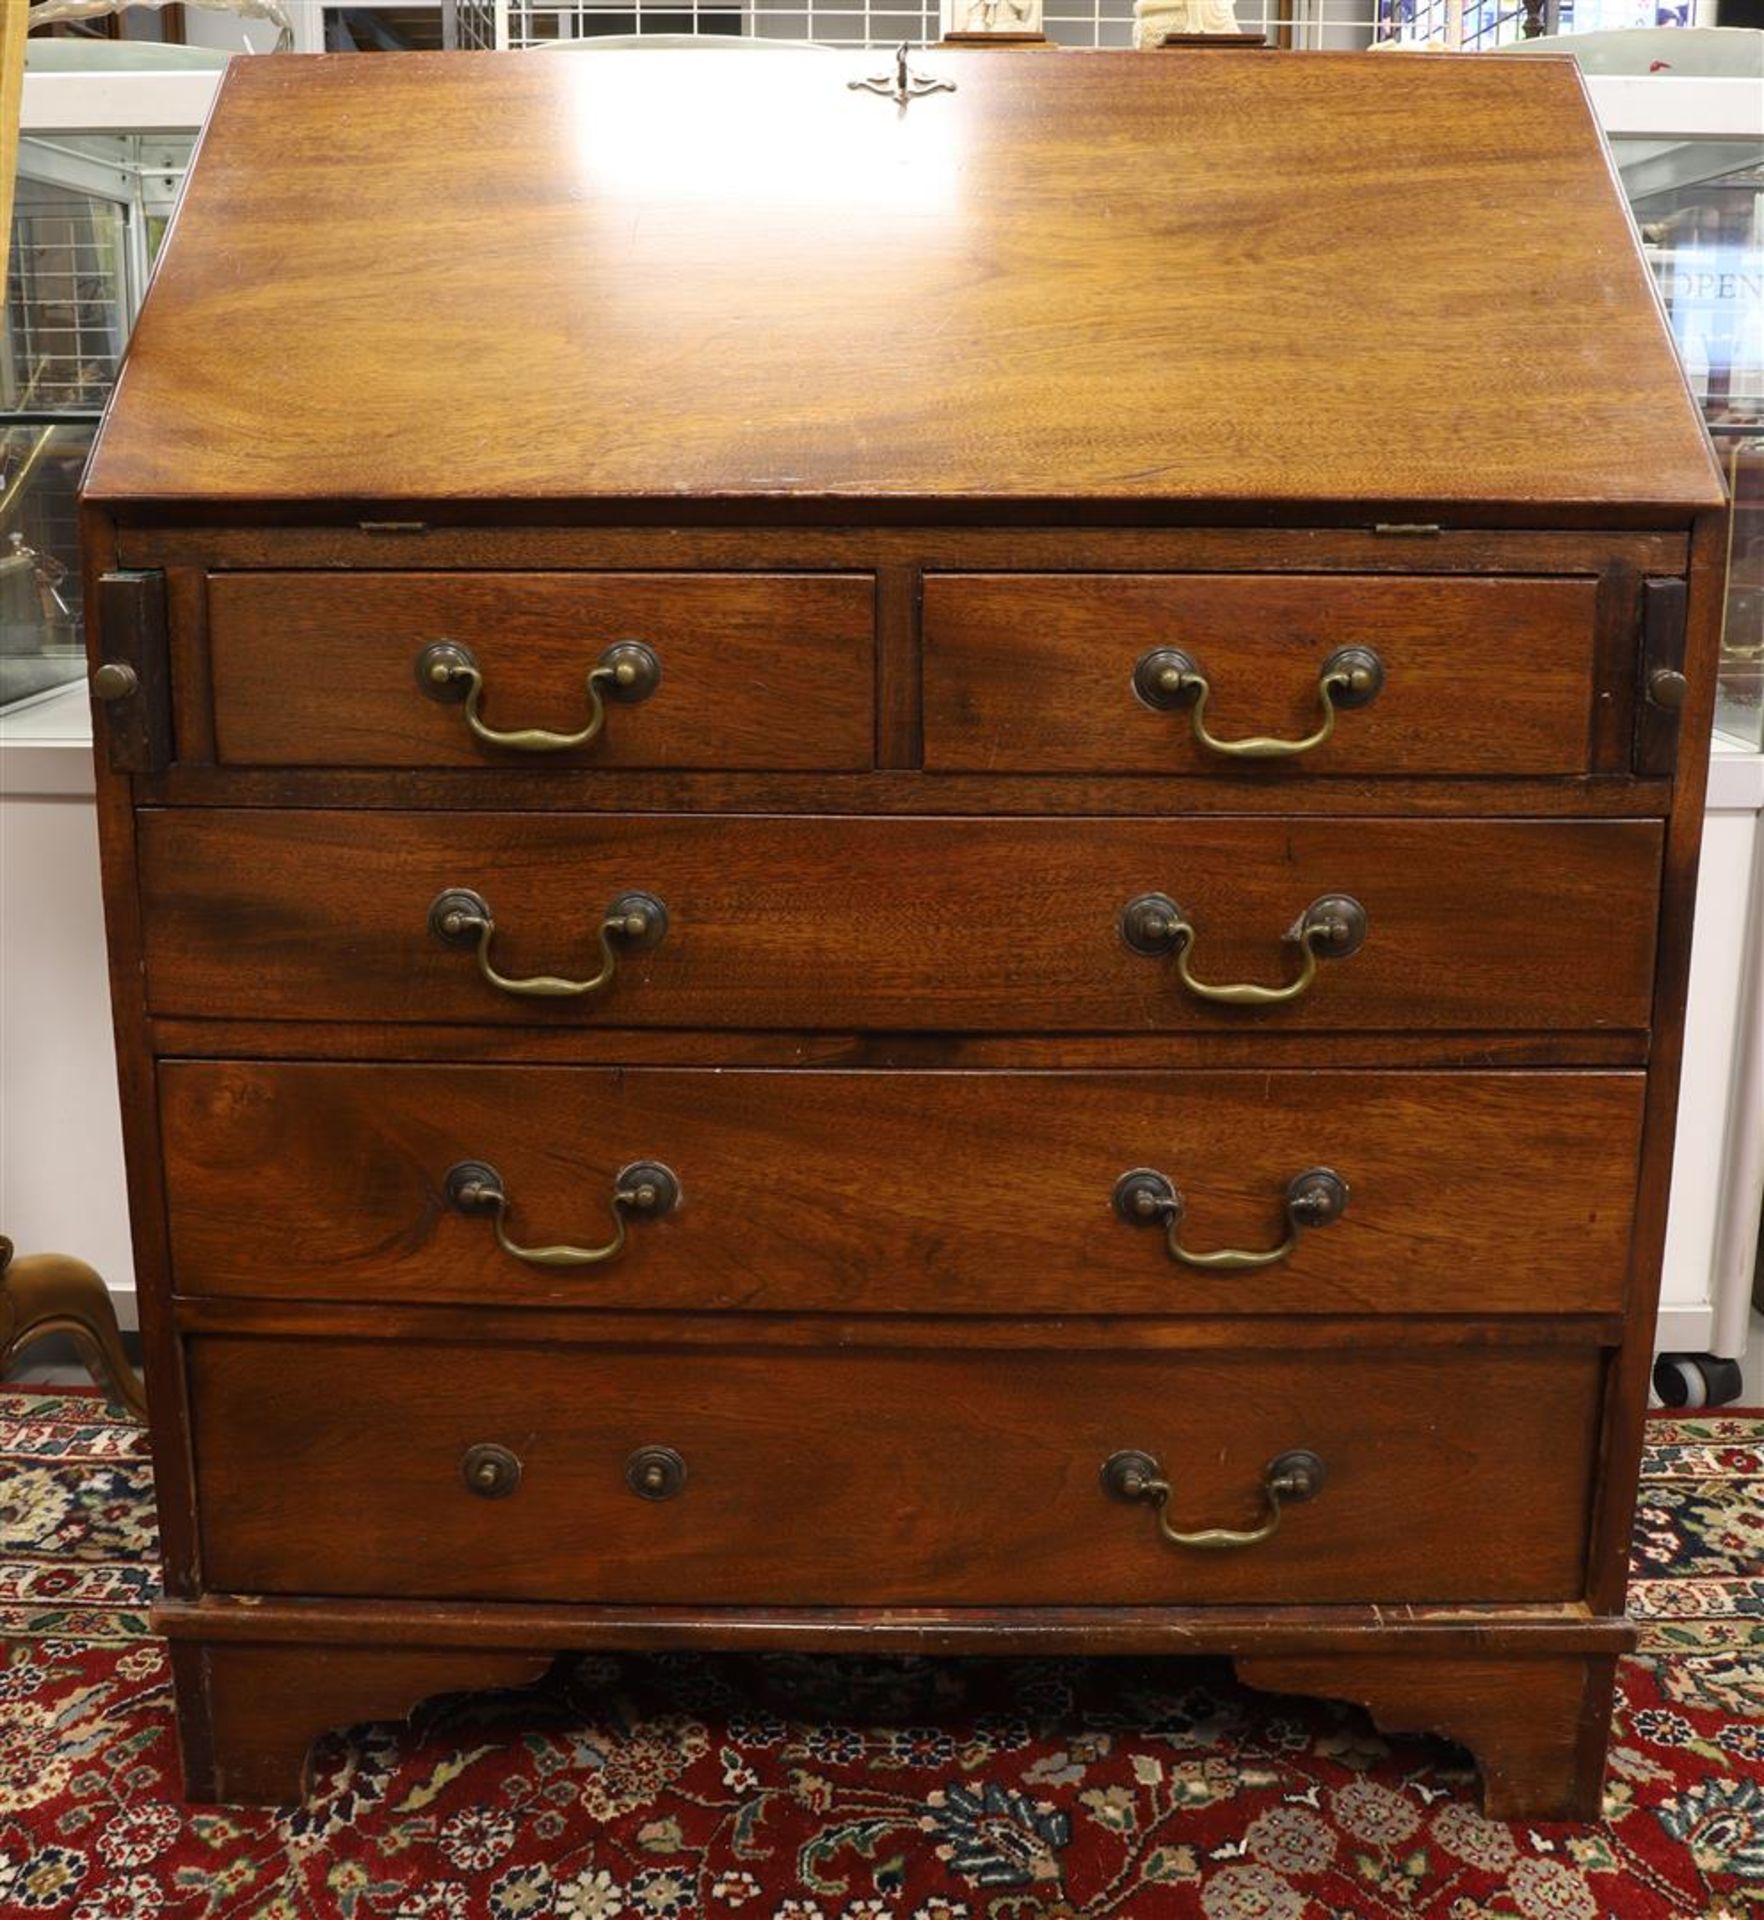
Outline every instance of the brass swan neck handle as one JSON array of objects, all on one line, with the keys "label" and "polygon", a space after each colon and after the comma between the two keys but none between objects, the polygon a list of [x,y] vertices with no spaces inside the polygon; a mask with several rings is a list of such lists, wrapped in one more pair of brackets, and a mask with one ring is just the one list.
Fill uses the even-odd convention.
[{"label": "brass swan neck handle", "polygon": [[483,718],[484,675],[472,650],[459,642],[440,640],[424,648],[416,660],[418,690],[438,703],[463,705],[465,721],[472,735],[481,743],[496,748],[530,752],[564,752],[590,745],[605,728],[607,699],[632,705],[648,698],[660,684],[662,666],[654,651],[640,641],[623,641],[608,647],[586,674],[585,688],[589,706],[588,721],[578,731],[566,732],[536,727],[504,730],[492,727]]},{"label": "brass swan neck handle", "polygon": [[1136,1450],[1123,1450],[1111,1455],[1102,1468],[1103,1489],[1111,1497],[1124,1502],[1149,1504],[1154,1508],[1161,1537],[1171,1544],[1185,1549],[1222,1550],[1247,1548],[1269,1540],[1280,1527],[1283,1505],[1307,1502],[1321,1493],[1325,1477],[1324,1464],[1316,1454],[1303,1449],[1284,1452],[1266,1465],[1261,1482],[1263,1517],[1254,1527],[1243,1530],[1218,1527],[1183,1532],[1170,1525],[1167,1509],[1174,1490],[1155,1456]]},{"label": "brass swan neck handle", "polygon": [[497,925],[487,899],[469,888],[445,889],[431,904],[428,915],[429,931],[445,946],[474,949],[479,973],[490,986],[512,996],[553,999],[591,996],[609,985],[617,973],[621,951],[644,951],[659,945],[666,935],[669,922],[666,906],[652,894],[630,891],[611,902],[597,929],[599,964],[589,978],[577,979],[545,974],[514,978],[499,971],[490,956]]},{"label": "brass swan neck handle", "polygon": [[1298,740],[1264,734],[1228,740],[1212,733],[1205,720],[1213,684],[1193,656],[1175,647],[1160,647],[1145,653],[1136,664],[1132,684],[1136,695],[1145,705],[1164,712],[1188,705],[1192,734],[1198,745],[1218,756],[1246,760],[1293,758],[1322,747],[1333,736],[1339,712],[1367,707],[1384,686],[1385,670],[1379,655],[1367,646],[1337,648],[1324,661],[1315,684],[1321,713],[1317,726]]},{"label": "brass swan neck handle", "polygon": [[1112,1202],[1119,1218],[1133,1226],[1164,1226],[1167,1251],[1172,1259],[1194,1269],[1229,1272],[1259,1270],[1283,1262],[1297,1250],[1304,1231],[1327,1226],[1343,1217],[1350,1193],[1347,1183],[1331,1169],[1315,1166],[1293,1177],[1283,1197],[1287,1232],[1279,1245],[1264,1251],[1227,1249],[1199,1253],[1183,1246],[1178,1235],[1187,1205],[1183,1195],[1167,1175],[1152,1169],[1136,1169],[1123,1174],[1116,1183]]},{"label": "brass swan neck handle", "polygon": [[445,1174],[444,1190],[448,1204],[462,1214],[490,1217],[496,1242],[503,1252],[527,1264],[544,1267],[579,1267],[603,1264],[619,1257],[626,1247],[628,1217],[652,1220],[663,1218],[677,1206],[680,1196],[679,1180],[672,1170],[659,1162],[641,1161],[625,1166],[617,1175],[610,1201],[614,1224],[613,1237],[601,1245],[586,1247],[566,1243],[533,1247],[515,1242],[508,1231],[508,1217],[512,1204],[505,1184],[496,1169],[483,1161],[458,1162]]},{"label": "brass swan neck handle", "polygon": [[1197,928],[1190,916],[1167,894],[1153,893],[1136,896],[1121,912],[1117,926],[1123,941],[1135,952],[1151,957],[1170,955],[1179,982],[1188,993],[1208,1003],[1235,1006],[1267,1006],[1291,1003],[1306,994],[1316,982],[1320,960],[1349,958],[1360,949],[1370,928],[1366,911],[1351,895],[1331,894],[1314,900],[1282,938],[1300,947],[1301,967],[1295,979],[1276,987],[1253,983],[1213,984],[1197,977],[1190,966],[1191,955],[1198,942]]}]

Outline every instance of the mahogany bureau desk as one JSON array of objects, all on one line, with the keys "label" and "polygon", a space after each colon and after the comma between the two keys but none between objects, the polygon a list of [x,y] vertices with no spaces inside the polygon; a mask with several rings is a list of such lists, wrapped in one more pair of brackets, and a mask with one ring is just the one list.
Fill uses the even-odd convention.
[{"label": "mahogany bureau desk", "polygon": [[1725,522],[1722,490],[1573,67],[1557,62],[932,51],[898,97],[890,57],[483,56],[238,61],[230,68],[91,465],[85,501],[110,936],[179,1717],[192,1798],[292,1799],[312,1737],[447,1690],[524,1682],[570,1649],[693,1646],[1229,1654],[1254,1686],[1363,1701],[1386,1728],[1443,1730],[1473,1750],[1494,1812],[1589,1815],[1597,1807],[1662,1241]]}]

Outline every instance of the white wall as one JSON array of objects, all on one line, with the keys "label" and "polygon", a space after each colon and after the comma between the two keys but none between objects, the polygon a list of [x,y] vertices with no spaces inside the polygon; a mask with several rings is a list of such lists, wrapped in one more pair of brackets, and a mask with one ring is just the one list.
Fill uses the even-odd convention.
[{"label": "white wall", "polygon": [[123,1325],[134,1326],[136,1317],[100,886],[86,696],[84,684],[0,721],[0,1226],[22,1253],[56,1251],[88,1260],[111,1284]]}]

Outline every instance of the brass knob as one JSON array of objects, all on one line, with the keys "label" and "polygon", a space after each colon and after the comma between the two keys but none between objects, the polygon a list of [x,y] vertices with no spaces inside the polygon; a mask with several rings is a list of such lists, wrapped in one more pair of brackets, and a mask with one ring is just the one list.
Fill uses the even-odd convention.
[{"label": "brass knob", "polygon": [[1653,704],[1664,710],[1676,712],[1683,707],[1688,693],[1688,682],[1683,672],[1661,667],[1650,674],[1648,682],[1648,697]]},{"label": "brass knob", "polygon": [[676,1497],[684,1487],[687,1471],[683,1458],[675,1449],[664,1446],[648,1446],[635,1451],[626,1462],[625,1477],[630,1489],[642,1499],[660,1501]]},{"label": "brass knob", "polygon": [[520,1482],[522,1471],[520,1459],[509,1449],[495,1443],[482,1443],[471,1446],[461,1461],[461,1477],[467,1489],[479,1497],[490,1499],[506,1497],[514,1492]]},{"label": "brass knob", "polygon": [[138,675],[132,666],[122,662],[108,661],[99,666],[91,677],[91,690],[95,697],[106,702],[113,702],[133,696],[139,689]]}]

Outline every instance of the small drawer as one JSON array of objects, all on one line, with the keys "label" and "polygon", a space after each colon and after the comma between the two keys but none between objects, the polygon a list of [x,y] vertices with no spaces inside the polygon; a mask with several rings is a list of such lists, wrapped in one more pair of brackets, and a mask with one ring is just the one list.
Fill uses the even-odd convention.
[{"label": "small drawer", "polygon": [[[1581,1593],[1603,1356],[1595,1347],[1117,1352],[1030,1349],[495,1346],[499,1324],[487,1317],[483,1343],[196,1337],[188,1351],[205,1585],[221,1591],[524,1600],[860,1605],[1570,1601]],[[1166,1540],[1161,1529],[1263,1531],[1279,1505],[1276,1531],[1227,1551]]]},{"label": "small drawer", "polygon": [[935,772],[1212,773],[1278,765],[1318,773],[1413,775],[1561,775],[1587,772],[1594,696],[1594,584],[1592,580],[1324,575],[932,574],[924,582],[924,764]]},{"label": "small drawer", "polygon": [[[158,1070],[171,1238],[181,1293],[393,1303],[927,1314],[1612,1314],[1622,1306],[1645,1082],[1639,1073],[758,1071],[169,1061]],[[661,1166],[654,1195],[633,1168]]]},{"label": "small drawer", "polygon": [[[209,634],[216,756],[225,765],[372,767],[563,765],[637,769],[856,770],[873,764],[874,592],[869,575],[632,573],[215,573],[209,580]],[[592,740],[570,745],[598,714]]]},{"label": "small drawer", "polygon": [[151,1011],[196,1017],[856,1031],[1500,1030],[1645,1029],[1650,1016],[1661,827],[1656,821],[1492,821],[1299,818],[942,819],[177,809],[141,812],[138,837]]}]

